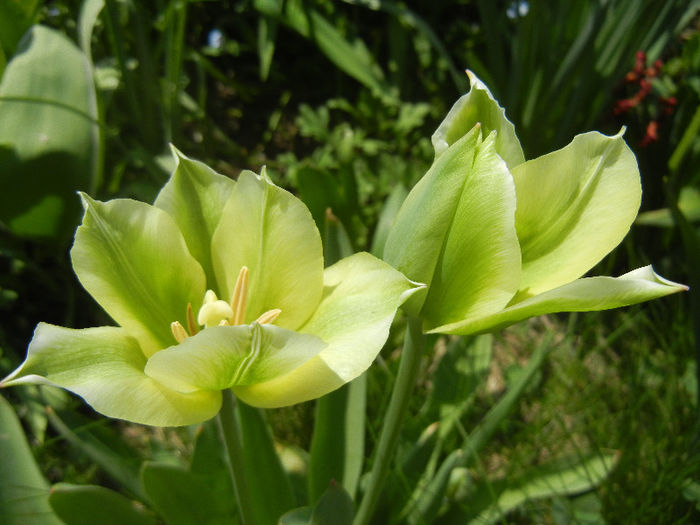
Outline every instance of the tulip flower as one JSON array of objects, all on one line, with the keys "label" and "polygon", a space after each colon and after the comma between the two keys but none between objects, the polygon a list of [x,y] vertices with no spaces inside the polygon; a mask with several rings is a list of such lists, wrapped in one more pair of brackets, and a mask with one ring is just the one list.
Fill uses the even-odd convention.
[{"label": "tulip flower", "polygon": [[432,137],[435,153],[434,163],[404,201],[384,248],[384,259],[410,278],[428,284],[427,290],[411,298],[404,308],[423,319],[424,330],[431,333],[467,334],[487,332],[530,317],[553,312],[602,310],[633,304],[687,289],[655,274],[650,265],[616,277],[581,277],[623,240],[637,214],[641,199],[640,178],[635,157],[621,135],[607,136],[595,132],[578,135],[565,148],[526,162],[513,126],[486,86],[468,71],[472,85],[470,92],[458,100]]},{"label": "tulip flower", "polygon": [[382,261],[360,252],[324,269],[320,235],[305,204],[263,176],[244,171],[236,182],[176,152],[177,168],[152,205],[128,199],[100,202],[82,194],[85,214],[70,254],[74,269],[82,285],[119,326],[72,329],[41,323],[36,329],[23,364],[0,383],[5,386],[29,383],[57,385],[83,397],[95,410],[107,416],[156,426],[175,426],[200,422],[216,415],[221,406],[223,390],[230,388],[243,401],[259,407],[279,407],[319,397],[360,375],[371,364],[385,342],[397,308],[420,287]]}]

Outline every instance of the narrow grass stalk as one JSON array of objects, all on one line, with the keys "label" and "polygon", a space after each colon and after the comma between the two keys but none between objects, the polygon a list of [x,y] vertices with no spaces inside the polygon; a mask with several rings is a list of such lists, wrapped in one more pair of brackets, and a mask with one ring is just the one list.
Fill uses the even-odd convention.
[{"label": "narrow grass stalk", "polygon": [[217,421],[229,459],[229,470],[233,483],[235,495],[239,510],[242,525],[255,525],[255,516],[251,503],[249,486],[245,475],[241,431],[240,425],[235,412],[236,400],[230,388],[222,391],[223,401],[221,409],[217,417]]},{"label": "narrow grass stalk", "polygon": [[401,427],[406,415],[409,400],[415,386],[425,339],[421,327],[421,320],[417,318],[409,318],[398,373],[381,432],[373,466],[368,485],[354,520],[354,525],[367,525],[375,509],[389,473]]}]

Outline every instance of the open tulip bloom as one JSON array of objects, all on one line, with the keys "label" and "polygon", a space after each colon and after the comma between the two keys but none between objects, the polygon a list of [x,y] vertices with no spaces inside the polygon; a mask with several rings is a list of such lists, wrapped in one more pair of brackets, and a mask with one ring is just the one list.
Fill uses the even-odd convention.
[{"label": "open tulip bloom", "polygon": [[243,171],[237,183],[176,152],[178,168],[152,205],[124,198],[102,203],[82,194],[85,213],[71,252],[74,270],[83,286],[120,326],[77,330],[41,323],[36,329],[23,364],[0,383],[4,386],[28,383],[58,385],[83,397],[93,408],[104,415],[150,425],[173,426],[200,422],[216,415],[221,406],[223,390],[231,388],[239,398],[256,407],[278,407],[317,398],[355,378],[368,368],[386,341],[397,308],[420,287],[384,262],[364,253],[355,254],[324,270],[321,239],[310,213],[301,201],[278,187],[265,176]]},{"label": "open tulip bloom", "polygon": [[468,334],[490,331],[530,317],[553,312],[603,310],[637,303],[687,289],[655,274],[650,265],[620,276],[580,278],[623,240],[636,216],[641,202],[640,178],[635,158],[620,134],[610,137],[594,132],[577,135],[567,147],[527,162],[512,125],[485,85],[469,71],[471,91],[458,100],[432,137],[435,154],[434,163],[404,201],[384,249],[384,259],[410,278],[427,284],[429,288],[410,299],[404,308],[422,318],[424,330],[433,333]]}]

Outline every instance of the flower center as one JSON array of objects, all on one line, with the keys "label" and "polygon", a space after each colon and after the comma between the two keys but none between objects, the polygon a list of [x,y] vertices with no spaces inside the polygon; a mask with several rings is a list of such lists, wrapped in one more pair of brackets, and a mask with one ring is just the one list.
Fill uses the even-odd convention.
[{"label": "flower center", "polygon": [[[231,326],[240,325],[244,323],[248,299],[249,277],[249,269],[244,265],[240,271],[235,285],[233,295],[230,303],[219,299],[213,290],[207,290],[204,297],[203,304],[199,311],[195,322],[193,310],[190,302],[187,307],[187,329],[178,321],[171,323],[171,331],[178,344],[188,337],[196,334],[199,330],[198,326],[210,327],[215,326]],[[281,313],[281,309],[273,309],[264,313],[253,322],[265,324],[274,322]]]}]

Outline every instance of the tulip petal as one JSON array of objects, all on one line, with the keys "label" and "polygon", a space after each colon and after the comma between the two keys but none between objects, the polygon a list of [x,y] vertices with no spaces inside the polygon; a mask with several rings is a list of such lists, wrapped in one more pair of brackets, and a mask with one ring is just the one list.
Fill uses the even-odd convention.
[{"label": "tulip petal", "polygon": [[309,211],[301,201],[264,178],[248,172],[243,171],[222,213],[222,218],[212,240],[213,262],[220,294],[226,300],[231,298],[239,271],[243,265],[249,268],[250,281],[245,322],[250,323],[267,310],[280,309],[281,314],[274,324],[294,330],[307,320],[318,304],[323,290],[323,254],[320,235]]},{"label": "tulip petal", "polygon": [[385,343],[389,333],[389,329],[398,308],[407,298],[421,288],[385,263],[366,253],[358,253],[342,260],[326,269],[324,275],[324,295],[318,309],[302,328],[302,332],[316,335],[327,343],[327,347],[303,366],[282,377],[263,383],[233,389],[237,396],[250,405],[263,407],[276,407],[290,405],[319,397],[339,387],[358,376],[369,367]]},{"label": "tulip petal", "polygon": [[600,276],[580,279],[515,304],[496,314],[480,318],[472,318],[434,328],[431,333],[459,334],[463,335],[493,331],[531,317],[555,312],[596,311],[622,307],[654,299],[678,292],[688,290],[686,286],[665,279],[654,272],[651,266],[646,266],[627,273],[617,278]]},{"label": "tulip petal", "polygon": [[0,383],[2,387],[20,384],[48,384],[64,388],[80,396],[98,412],[106,416],[154,426],[177,426],[198,423],[213,417],[221,407],[221,392],[199,392],[184,394],[173,391],[145,375],[143,371],[146,360],[136,340],[129,336],[124,329],[116,327],[102,327],[77,330],[39,323],[29,346],[27,358],[21,366]]},{"label": "tulip petal", "polygon": [[250,325],[226,326],[208,328],[176,345],[161,351],[150,357],[144,371],[147,375],[174,390],[181,392],[191,392],[199,390],[221,390],[238,385],[249,385],[267,381],[286,374],[304,364],[320,352],[327,345],[320,339],[312,335],[297,333],[277,326],[254,323]]},{"label": "tulip petal", "polygon": [[210,288],[214,288],[215,279],[211,257],[211,239],[221,217],[221,212],[235,185],[233,180],[216,172],[201,162],[189,158],[174,147],[170,146],[178,164],[171,177],[155,199],[154,206],[164,210],[175,220],[193,257],[203,266]]},{"label": "tulip petal", "polygon": [[[385,245],[383,255],[384,260],[412,280],[430,285],[444,242],[457,209],[464,185],[474,163],[474,158],[480,138],[480,126],[477,125],[436,160],[428,171],[414,187],[404,201],[398,213]],[[403,309],[416,316],[425,298],[425,293],[416,295]]]},{"label": "tulip petal", "polygon": [[74,269],[82,285],[117,323],[138,340],[144,353],[149,356],[158,350],[170,346],[174,342],[170,326],[174,320],[186,325],[186,309],[189,302],[198,308],[205,290],[205,277],[202,268],[190,254],[174,220],[164,211],[143,203],[127,199],[116,199],[103,204],[83,194],[82,198],[86,210],[82,225],[77,230],[71,254]]},{"label": "tulip petal", "polygon": [[504,309],[517,290],[520,280],[520,251],[514,223],[516,203],[512,177],[505,163],[496,153],[494,132],[478,148],[471,171],[466,178],[455,215],[444,243],[442,252],[422,312],[426,326],[435,326],[471,317],[478,317]]},{"label": "tulip petal", "polygon": [[635,218],[641,201],[640,178],[635,158],[620,134],[610,137],[594,132],[579,135],[565,148],[527,162],[513,170],[517,198],[516,227],[522,250],[523,271],[518,300],[561,286],[581,276],[621,242]]},{"label": "tulip petal", "polygon": [[521,145],[515,133],[514,125],[505,117],[505,111],[493,97],[486,85],[471,72],[467,70],[471,85],[471,89],[468,93],[457,100],[433,135],[432,140],[436,158],[446,151],[456,141],[471,130],[477,123],[481,124],[483,135],[487,136],[493,131],[497,131],[496,150],[505,161],[509,168],[519,165],[525,161]]}]

